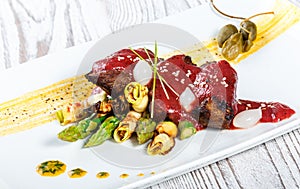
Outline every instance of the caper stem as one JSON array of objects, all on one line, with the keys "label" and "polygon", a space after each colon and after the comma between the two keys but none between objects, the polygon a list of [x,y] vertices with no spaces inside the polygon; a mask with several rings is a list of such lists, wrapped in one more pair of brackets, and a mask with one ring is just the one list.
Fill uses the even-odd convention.
[{"label": "caper stem", "polygon": [[140,55],[131,47],[128,48],[136,55],[141,59],[139,60],[144,60],[145,62],[145,59]]},{"label": "caper stem", "polygon": [[[157,73],[158,77],[162,86],[164,92],[168,100],[169,100],[169,96],[167,92],[163,82],[162,79],[162,78],[158,72]],[[154,64],[149,54],[147,49],[144,47],[144,49],[152,65]],[[153,66],[151,66],[152,72],[153,70]]]},{"label": "caper stem", "polygon": [[[179,97],[179,95],[167,82],[159,73],[158,71],[157,73],[156,73],[162,85],[164,91],[167,98],[168,100],[169,98],[169,96],[164,86],[164,84],[168,87],[169,87],[172,92],[177,96]],[[144,48],[151,64],[151,68],[153,72],[154,68],[153,67],[154,63],[150,57],[148,52],[146,48]],[[143,60],[149,63],[148,61],[147,61],[136,52],[133,48],[129,47],[130,50],[137,55],[140,59],[141,60]]]},{"label": "caper stem", "polygon": [[212,5],[215,10],[221,14],[225,16],[230,18],[237,19],[245,20],[247,18],[242,17],[234,16],[227,14],[223,12],[215,6],[214,2],[212,1],[214,0],[211,0]]},{"label": "caper stem", "polygon": [[215,10],[221,14],[227,17],[235,19],[245,20],[249,20],[255,17],[267,14],[275,14],[273,11],[269,12],[265,12],[256,14],[251,16],[247,18],[237,16],[233,16],[225,13],[221,11],[221,10],[217,8],[213,1],[214,0],[211,0],[212,5]]}]

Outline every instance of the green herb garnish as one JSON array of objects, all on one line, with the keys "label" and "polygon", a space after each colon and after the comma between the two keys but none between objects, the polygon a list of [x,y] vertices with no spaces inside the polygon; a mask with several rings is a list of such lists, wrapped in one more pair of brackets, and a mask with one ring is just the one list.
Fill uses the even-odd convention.
[{"label": "green herb garnish", "polygon": [[153,89],[152,100],[150,117],[153,118],[154,104],[155,94],[156,80],[156,76],[158,77],[160,81],[164,92],[168,100],[169,98],[169,96],[165,87],[164,84],[176,95],[179,96],[179,95],[167,82],[158,72],[157,68],[158,58],[158,48],[157,43],[155,40],[154,53],[154,61],[152,61],[152,59],[149,54],[147,49],[144,46],[144,49],[148,57],[149,61],[146,61],[141,55],[136,52],[133,48],[129,47],[130,50],[142,60],[148,62],[148,64],[150,60],[151,66],[151,68],[153,72]]}]

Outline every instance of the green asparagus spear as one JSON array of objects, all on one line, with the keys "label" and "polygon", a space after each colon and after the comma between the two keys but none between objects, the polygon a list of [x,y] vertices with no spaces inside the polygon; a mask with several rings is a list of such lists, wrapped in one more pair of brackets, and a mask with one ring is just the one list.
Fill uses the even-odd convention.
[{"label": "green asparagus spear", "polygon": [[103,117],[92,119],[94,120],[84,120],[80,121],[81,127],[80,125],[78,129],[81,134],[80,139],[84,139],[85,138],[89,135],[90,135],[92,131],[94,131],[101,122],[105,120],[106,117],[104,115]]},{"label": "green asparagus spear", "polygon": [[137,139],[140,145],[146,142],[153,137],[155,128],[156,127],[156,123],[151,119],[147,118],[140,118],[137,123],[136,133],[137,135]]},{"label": "green asparagus spear", "polygon": [[110,116],[101,124],[96,132],[92,135],[84,146],[85,147],[90,147],[99,145],[103,143],[104,141],[109,139],[112,138],[112,134],[115,129],[118,125],[120,121],[116,117],[112,116]]},{"label": "green asparagus spear", "polygon": [[143,144],[147,142],[149,140],[154,136],[154,130],[153,132],[145,133],[137,133],[137,139],[139,144]]},{"label": "green asparagus spear", "polygon": [[58,138],[62,140],[70,142],[74,142],[78,140],[78,139],[82,139],[86,137],[91,134],[92,131],[96,129],[99,124],[105,119],[105,116],[102,117],[93,119],[90,119],[90,118],[80,121],[77,125],[73,125],[65,129],[59,133],[58,134]]},{"label": "green asparagus spear", "polygon": [[64,117],[63,112],[64,111],[60,110],[56,112],[56,114],[58,121],[62,124],[64,121]]},{"label": "green asparagus spear", "polygon": [[180,134],[179,137],[182,140],[188,138],[196,133],[196,130],[194,126],[191,122],[187,121],[181,121],[178,126]]}]

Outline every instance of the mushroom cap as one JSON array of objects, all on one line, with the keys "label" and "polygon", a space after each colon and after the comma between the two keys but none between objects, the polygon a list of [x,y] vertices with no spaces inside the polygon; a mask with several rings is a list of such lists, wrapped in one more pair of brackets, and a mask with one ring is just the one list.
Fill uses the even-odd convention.
[{"label": "mushroom cap", "polygon": [[157,154],[163,155],[167,154],[174,146],[175,145],[175,141],[174,138],[169,136],[165,133],[161,133],[154,137],[154,138],[152,142],[150,143],[149,144],[147,148],[147,153],[150,155],[159,155]]},{"label": "mushroom cap", "polygon": [[156,129],[158,132],[159,133],[165,133],[169,136],[172,137],[176,137],[178,132],[178,128],[177,128],[176,124],[170,121],[162,121],[164,122],[160,122],[157,126]]}]

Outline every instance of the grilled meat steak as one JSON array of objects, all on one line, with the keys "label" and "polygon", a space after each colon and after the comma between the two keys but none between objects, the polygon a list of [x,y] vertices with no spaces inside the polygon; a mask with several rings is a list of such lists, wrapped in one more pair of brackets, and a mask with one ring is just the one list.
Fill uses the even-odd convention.
[{"label": "grilled meat steak", "polygon": [[[259,102],[240,100],[236,100],[237,73],[226,60],[209,62],[199,67],[192,63],[191,57],[183,55],[176,55],[165,60],[159,59],[157,66],[158,73],[167,83],[158,78],[156,79],[155,98],[156,103],[155,106],[154,115],[158,120],[162,120],[166,116],[175,123],[185,120],[191,121],[198,130],[208,127],[229,129],[232,128],[232,121],[235,115],[241,111],[252,108],[246,104],[253,104],[253,108],[263,107],[265,103]],[[94,63],[92,71],[86,75],[86,78],[99,86],[119,102],[127,103],[121,100],[125,86],[130,82],[134,80],[132,71],[135,65],[139,60],[139,57],[129,49],[123,49],[113,54]],[[276,102],[276,106],[269,106],[262,109],[264,115],[272,118],[271,114],[277,115],[276,119],[261,119],[262,122],[275,122],[290,117],[295,112],[287,106]],[[149,58],[144,49],[135,49],[136,52],[145,59]],[[116,114],[125,113],[125,110],[129,111],[125,103],[118,106],[123,108]],[[152,81],[147,84],[150,96],[153,96]],[[276,108],[285,109],[286,114],[280,114]],[[151,59],[155,55],[149,50],[148,50]]]}]

